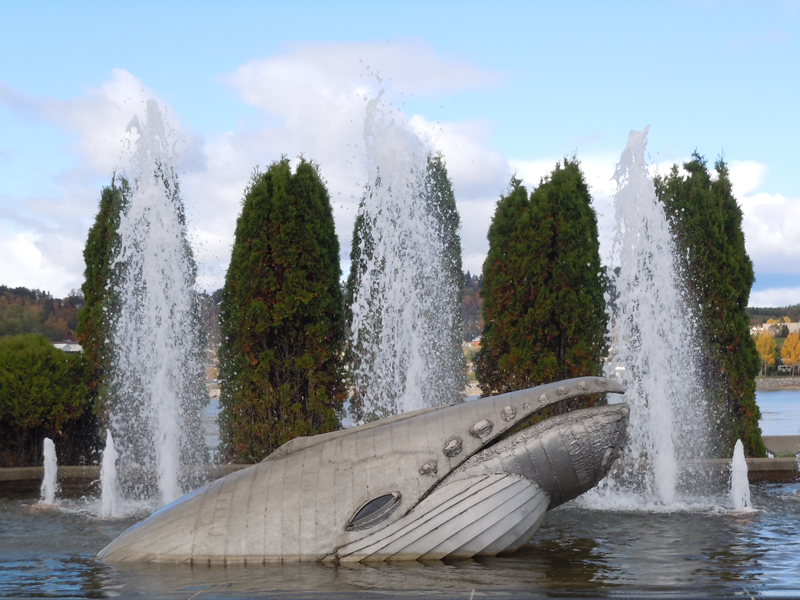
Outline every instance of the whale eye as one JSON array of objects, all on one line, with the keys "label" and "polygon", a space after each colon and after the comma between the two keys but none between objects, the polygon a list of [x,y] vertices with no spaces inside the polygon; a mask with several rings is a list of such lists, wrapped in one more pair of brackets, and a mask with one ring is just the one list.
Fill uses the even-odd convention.
[{"label": "whale eye", "polygon": [[399,503],[401,496],[400,492],[393,492],[381,496],[369,501],[362,506],[349,521],[346,529],[351,531],[365,529],[370,527],[386,519],[393,511]]}]

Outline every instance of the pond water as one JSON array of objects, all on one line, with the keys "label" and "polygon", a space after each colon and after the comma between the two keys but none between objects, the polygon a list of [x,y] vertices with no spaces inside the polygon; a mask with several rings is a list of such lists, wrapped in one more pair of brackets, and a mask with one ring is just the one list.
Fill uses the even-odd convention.
[{"label": "pond water", "polygon": [[[800,389],[790,390],[756,391],[756,400],[762,415],[760,423],[763,435],[800,435]],[[800,384],[800,377],[797,382]]]},{"label": "pond water", "polygon": [[[150,514],[146,508],[124,519],[99,519],[97,500],[63,498],[58,509],[38,509],[34,494],[0,497],[0,597],[103,598],[388,598],[433,597],[437,598],[622,597],[788,597],[800,597],[800,484],[763,484],[752,485],[752,501],[758,512],[736,514],[721,509],[664,513],[594,510],[573,502],[550,512],[536,536],[523,551],[512,556],[456,562],[335,566],[296,564],[219,568],[160,566],[113,567],[94,560],[95,553],[131,525]],[[765,435],[800,434],[800,390],[758,391],[757,401],[762,413],[761,427]]]},{"label": "pond water", "polygon": [[495,597],[512,598],[567,596],[590,597],[703,597],[800,596],[800,484],[789,484],[761,484],[752,486],[753,503],[760,511],[739,514],[718,510],[658,514],[591,510],[570,503],[549,513],[540,531],[525,550],[511,557],[440,563],[385,564],[353,567],[296,564],[238,567],[143,566],[116,568],[94,559],[95,553],[144,514],[113,520],[97,519],[95,508],[84,500],[63,500],[61,509],[37,509],[34,497],[0,498],[0,597],[103,598],[406,598],[410,597],[465,598]]}]

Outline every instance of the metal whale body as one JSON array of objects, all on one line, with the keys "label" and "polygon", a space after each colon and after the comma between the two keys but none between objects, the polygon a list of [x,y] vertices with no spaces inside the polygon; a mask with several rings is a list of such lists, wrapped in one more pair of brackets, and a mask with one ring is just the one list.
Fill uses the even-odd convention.
[{"label": "metal whale body", "polygon": [[528,542],[538,528],[547,510],[576,497],[596,485],[606,475],[627,439],[628,407],[624,403],[572,411],[523,428],[527,418],[545,407],[573,397],[605,392],[623,393],[622,385],[599,376],[573,379],[453,405],[423,409],[344,430],[293,440],[282,446],[262,462],[215,481],[166,506],[119,536],[97,555],[106,562],[261,563],[271,561],[306,560],[370,561],[375,560],[421,560],[483,556],[513,551]]}]

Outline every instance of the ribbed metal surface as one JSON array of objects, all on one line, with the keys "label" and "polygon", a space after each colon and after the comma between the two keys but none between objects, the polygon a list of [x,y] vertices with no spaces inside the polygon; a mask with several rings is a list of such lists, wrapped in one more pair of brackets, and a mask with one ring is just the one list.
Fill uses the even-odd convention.
[{"label": "ribbed metal surface", "polygon": [[[608,427],[619,429],[619,423],[600,423],[592,412],[588,426],[577,417],[570,430],[556,436],[541,423],[493,446],[489,445],[540,408],[574,396],[600,392],[622,392],[618,383],[597,378],[580,378],[462,404],[420,411],[330,434],[294,440],[260,463],[222,478],[163,509],[116,539],[98,555],[106,561],[195,562],[257,562],[279,560],[315,560],[351,556],[402,558],[497,553],[532,534],[541,517],[522,498],[539,498],[531,506],[546,500],[545,506],[568,499],[575,489],[588,489],[603,474],[592,467],[606,451],[600,438],[590,432]],[[487,498],[471,508],[441,515],[456,485],[454,477],[446,478],[479,451],[494,453],[502,446],[508,469],[462,475],[469,483],[464,491],[489,480],[498,499]],[[391,492],[399,492],[400,502],[386,519],[364,530],[347,530],[355,511],[369,501]],[[411,522],[418,523],[408,537],[385,550],[359,551],[368,537],[373,545],[389,538]],[[430,513],[439,520],[453,519],[451,538],[432,532],[417,538]],[[563,470],[573,462],[573,453],[578,459],[577,469]],[[460,451],[451,443],[460,439]],[[466,498],[460,506],[466,507],[472,500]],[[517,486],[506,493],[504,485]]]}]

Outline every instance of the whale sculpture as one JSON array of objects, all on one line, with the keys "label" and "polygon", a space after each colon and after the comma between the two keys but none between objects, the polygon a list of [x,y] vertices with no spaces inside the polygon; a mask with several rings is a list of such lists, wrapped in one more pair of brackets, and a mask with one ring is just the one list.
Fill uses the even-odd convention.
[{"label": "whale sculpture", "polygon": [[628,405],[617,404],[572,411],[524,428],[525,421],[540,409],[574,397],[603,392],[623,393],[621,384],[604,378],[587,376],[459,404],[423,409],[340,431],[289,441],[260,463],[224,477],[186,495],[127,530],[97,555],[106,562],[146,561],[203,564],[259,563],[293,560],[352,561],[462,558],[514,551],[530,540],[548,510],[592,488],[609,470],[627,438]]}]

